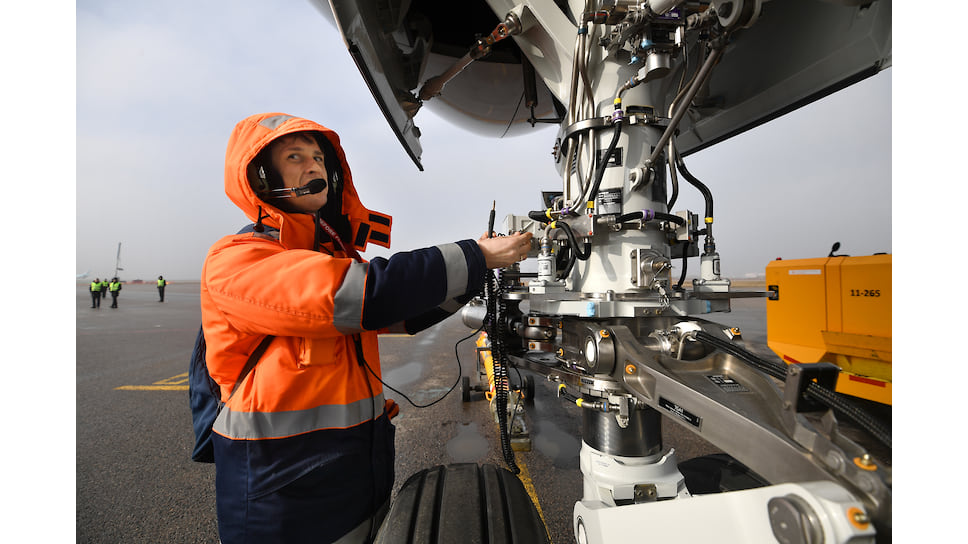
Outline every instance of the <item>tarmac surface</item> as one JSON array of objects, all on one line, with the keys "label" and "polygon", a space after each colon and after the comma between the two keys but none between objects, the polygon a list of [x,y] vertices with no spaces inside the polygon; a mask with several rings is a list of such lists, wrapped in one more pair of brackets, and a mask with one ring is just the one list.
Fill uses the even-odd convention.
[{"label": "tarmac surface", "polygon": [[[76,334],[76,541],[83,543],[217,543],[213,465],[190,461],[193,438],[187,388],[188,364],[200,321],[198,282],[174,283],[167,287],[163,304],[153,284],[125,284],[116,309],[110,308],[110,298],[93,310],[86,284],[77,285]],[[455,316],[417,336],[387,335],[380,339],[384,381],[399,392],[385,391],[402,407],[396,423],[396,491],[412,473],[435,465],[468,462],[505,466],[495,421],[483,393],[473,392],[469,402],[462,402],[460,375],[469,376],[473,386],[480,383],[472,332]],[[574,542],[571,521],[574,504],[582,495],[582,479],[578,465],[581,431],[580,409],[557,398],[555,385],[536,375],[534,405],[525,407],[524,418],[530,437],[531,450],[515,454],[524,484],[533,484],[533,495],[554,544]],[[749,348],[766,357],[765,299],[736,299],[731,312],[702,317],[742,328]],[[676,449],[680,461],[720,451],[675,425],[663,425],[663,443]],[[881,414],[890,420],[889,408]]]}]

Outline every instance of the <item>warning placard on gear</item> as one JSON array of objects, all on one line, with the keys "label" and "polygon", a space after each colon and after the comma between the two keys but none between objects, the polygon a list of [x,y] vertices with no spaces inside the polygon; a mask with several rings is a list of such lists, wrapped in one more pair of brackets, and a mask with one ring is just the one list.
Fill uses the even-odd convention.
[{"label": "warning placard on gear", "polygon": [[670,412],[673,415],[683,420],[697,428],[701,427],[702,418],[692,413],[675,403],[663,397],[659,397],[659,406]]},{"label": "warning placard on gear", "polygon": [[729,393],[738,392],[750,392],[747,388],[732,378],[724,375],[707,375],[706,377],[724,391]]},{"label": "warning placard on gear", "polygon": [[617,214],[621,213],[622,209],[622,191],[619,187],[615,189],[611,189],[599,191],[596,197],[596,212],[598,215]]}]

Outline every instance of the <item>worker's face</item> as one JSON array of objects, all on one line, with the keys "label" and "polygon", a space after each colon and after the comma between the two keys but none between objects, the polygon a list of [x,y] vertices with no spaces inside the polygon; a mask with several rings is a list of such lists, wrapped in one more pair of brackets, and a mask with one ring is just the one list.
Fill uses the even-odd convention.
[{"label": "worker's face", "polygon": [[324,166],[324,154],[314,139],[307,135],[296,134],[283,137],[273,142],[270,152],[270,157],[273,165],[282,178],[284,187],[293,188],[304,186],[313,180],[321,178],[327,180],[327,189],[317,194],[310,194],[285,199],[290,207],[299,212],[312,213],[323,207],[327,203],[328,181],[326,170]]}]

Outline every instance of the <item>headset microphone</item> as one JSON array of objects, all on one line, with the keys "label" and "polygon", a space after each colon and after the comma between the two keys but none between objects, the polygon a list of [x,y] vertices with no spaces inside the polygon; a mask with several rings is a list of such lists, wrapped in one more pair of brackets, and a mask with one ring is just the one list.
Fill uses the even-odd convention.
[{"label": "headset microphone", "polygon": [[320,178],[311,180],[308,184],[298,187],[269,190],[268,194],[270,198],[287,198],[319,193],[325,190],[327,186],[327,180]]}]

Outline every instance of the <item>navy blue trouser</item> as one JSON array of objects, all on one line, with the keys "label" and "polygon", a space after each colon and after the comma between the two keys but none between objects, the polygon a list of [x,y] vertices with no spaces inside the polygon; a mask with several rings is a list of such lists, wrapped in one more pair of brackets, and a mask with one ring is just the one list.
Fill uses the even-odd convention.
[{"label": "navy blue trouser", "polygon": [[389,500],[393,484],[394,439],[395,429],[384,414],[375,421],[347,429],[324,430],[284,439],[236,441],[213,435],[216,467],[216,493],[219,533],[221,544],[314,543],[333,542],[368,519]]}]

